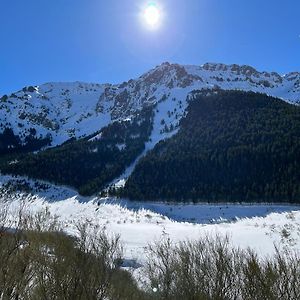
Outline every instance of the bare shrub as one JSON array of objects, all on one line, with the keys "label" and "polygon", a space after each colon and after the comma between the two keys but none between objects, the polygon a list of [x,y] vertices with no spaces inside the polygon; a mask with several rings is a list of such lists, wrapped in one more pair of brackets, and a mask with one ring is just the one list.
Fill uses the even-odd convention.
[{"label": "bare shrub", "polygon": [[281,253],[278,249],[274,258],[260,259],[252,250],[244,251],[234,248],[229,242],[229,238],[214,237],[207,237],[195,242],[182,242],[175,244],[168,240],[149,246],[149,257],[145,273],[148,279],[147,291],[156,299],[192,299],[230,300],[235,299],[271,299],[299,299],[300,291],[300,262],[297,256],[292,254],[288,255]]},{"label": "bare shrub", "polygon": [[263,259],[259,259],[253,251],[249,251],[243,258],[244,259],[242,277],[243,275],[242,298],[245,299],[270,299],[294,300],[299,299],[300,291],[300,261],[298,256],[290,253],[286,253],[282,252],[278,249],[276,249],[276,254],[273,258]]}]

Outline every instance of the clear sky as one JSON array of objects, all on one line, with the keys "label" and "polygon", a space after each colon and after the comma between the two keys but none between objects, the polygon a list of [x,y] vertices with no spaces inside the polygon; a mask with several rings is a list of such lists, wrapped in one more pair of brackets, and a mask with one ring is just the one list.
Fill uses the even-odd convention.
[{"label": "clear sky", "polygon": [[0,94],[9,93],[19,89],[26,85],[34,85],[52,81],[69,81],[108,82],[115,83],[135,78],[151,68],[165,61],[187,64],[202,64],[206,62],[215,62],[249,64],[260,70],[283,72],[300,71],[300,0],[154,0],[162,16],[160,27],[150,30],[141,19],[141,12],[149,1],[145,0],[0,0]]}]

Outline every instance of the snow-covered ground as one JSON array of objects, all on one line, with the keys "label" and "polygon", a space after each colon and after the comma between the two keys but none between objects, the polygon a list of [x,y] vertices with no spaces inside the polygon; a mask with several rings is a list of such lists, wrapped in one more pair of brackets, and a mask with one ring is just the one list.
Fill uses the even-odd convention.
[{"label": "snow-covered ground", "polygon": [[[6,193],[4,186],[8,183],[21,179],[7,176],[0,176],[0,184],[2,191],[0,197],[0,203],[9,202],[12,216],[22,205],[30,213],[35,213],[47,208],[51,214],[57,216],[65,231],[71,234],[76,234],[76,227],[79,223],[84,222],[100,229],[104,229],[110,234],[120,234],[124,247],[126,259],[143,262],[148,244],[167,238],[177,241],[189,239],[193,240],[198,239],[206,235],[227,235],[231,238],[233,245],[244,248],[250,247],[258,251],[260,255],[268,255],[273,254],[276,246],[300,252],[300,207],[279,205],[204,205],[170,205],[155,203],[135,203],[124,201],[117,202],[112,199],[84,198],[79,196],[69,188],[49,186],[43,191],[36,190],[33,194],[18,192]],[[186,219],[190,215],[195,223],[179,221]],[[35,182],[29,181],[31,187],[35,187]]]}]

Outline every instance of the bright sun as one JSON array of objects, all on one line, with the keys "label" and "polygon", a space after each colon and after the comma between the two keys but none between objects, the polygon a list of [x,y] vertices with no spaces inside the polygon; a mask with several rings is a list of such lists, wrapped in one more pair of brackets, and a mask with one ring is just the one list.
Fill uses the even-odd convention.
[{"label": "bright sun", "polygon": [[156,3],[152,2],[148,4],[144,10],[143,15],[144,20],[148,26],[149,28],[154,29],[158,27],[160,23],[161,19],[161,12],[159,8]]}]

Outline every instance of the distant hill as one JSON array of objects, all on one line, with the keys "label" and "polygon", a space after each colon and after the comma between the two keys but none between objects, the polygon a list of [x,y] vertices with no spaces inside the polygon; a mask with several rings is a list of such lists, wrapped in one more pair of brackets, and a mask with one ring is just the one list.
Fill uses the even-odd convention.
[{"label": "distant hill", "polygon": [[127,181],[123,194],[133,199],[154,200],[189,201],[243,201],[300,202],[300,107],[294,106],[277,99],[262,94],[234,91],[195,92],[190,103],[186,118],[181,119],[179,132],[169,139],[161,142],[138,163],[134,171]]}]

